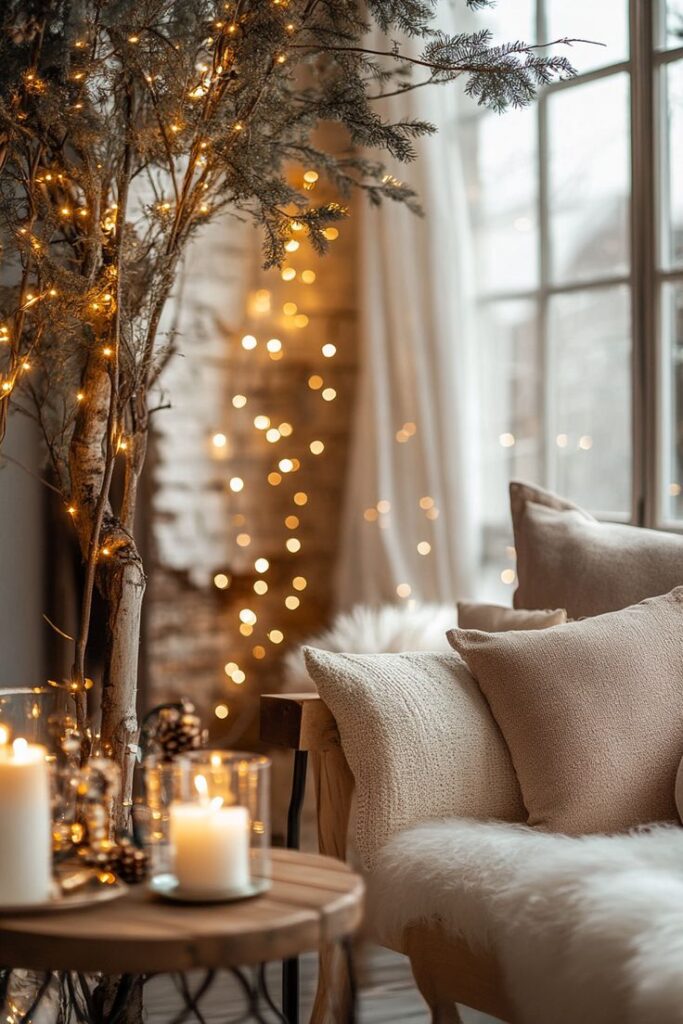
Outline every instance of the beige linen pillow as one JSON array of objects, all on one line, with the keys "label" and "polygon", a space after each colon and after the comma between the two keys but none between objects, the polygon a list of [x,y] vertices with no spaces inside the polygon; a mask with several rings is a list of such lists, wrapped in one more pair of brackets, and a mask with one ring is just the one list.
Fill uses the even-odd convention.
[{"label": "beige linen pillow", "polygon": [[524,820],[524,807],[505,743],[477,686],[463,660],[453,653],[407,653],[364,655],[332,653],[308,647],[303,649],[307,667],[320,695],[336,718],[344,752],[355,780],[357,797],[357,845],[365,867],[369,868],[376,853],[396,832],[428,819],[460,816],[515,821]]},{"label": "beige linen pillow", "polygon": [[512,630],[530,630],[543,629],[563,624],[568,620],[564,609],[530,611],[522,609],[514,609],[499,605],[468,602],[458,602],[457,607],[459,629],[474,629],[487,632],[506,632]]},{"label": "beige linen pillow", "polygon": [[522,609],[565,608],[569,618],[576,619],[624,608],[650,597],[667,593],[683,583],[683,537],[663,532],[625,525],[600,522],[583,509],[542,489],[514,481],[510,486],[511,509],[517,557],[518,587],[514,596],[514,607]]},{"label": "beige linen pillow", "polygon": [[463,656],[486,698],[507,743],[521,787],[530,825],[572,834],[618,831],[646,822],[675,819],[674,782],[683,744],[683,587],[626,609],[542,631],[499,634],[454,630],[447,635],[452,646]]}]

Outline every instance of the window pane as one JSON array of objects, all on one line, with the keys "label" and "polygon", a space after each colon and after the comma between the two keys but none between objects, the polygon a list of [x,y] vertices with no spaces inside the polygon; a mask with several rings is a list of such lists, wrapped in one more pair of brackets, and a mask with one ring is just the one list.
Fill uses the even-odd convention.
[{"label": "window pane", "polygon": [[475,30],[481,28],[488,28],[493,32],[493,43],[514,40],[521,40],[532,43],[536,41],[536,0],[505,0],[491,8],[485,8],[477,12],[472,18]]},{"label": "window pane", "polygon": [[547,405],[552,484],[559,493],[596,512],[629,514],[631,498],[631,388],[630,293],[627,287],[596,289],[556,296],[551,299],[549,314],[549,377]]},{"label": "window pane", "polygon": [[683,521],[683,283],[664,284],[662,298],[662,348],[664,363],[662,414],[663,457],[664,461],[662,477],[663,492],[661,505],[664,519]]},{"label": "window pane", "polygon": [[673,49],[683,45],[683,0],[669,0],[666,4],[665,39],[664,43],[666,49]]},{"label": "window pane", "polygon": [[662,191],[663,205],[663,251],[662,256],[665,267],[683,264],[683,183],[681,172],[683,165],[683,62],[677,62],[662,69],[665,79],[664,87],[667,98],[667,115],[664,123],[663,156],[664,179]]},{"label": "window pane", "polygon": [[507,113],[504,117],[488,114],[480,115],[463,122],[462,134],[468,193],[476,246],[478,289],[481,293],[533,288],[538,282],[538,250],[536,124],[533,109]]},{"label": "window pane", "polygon": [[630,175],[629,164],[629,77],[624,73],[594,82],[565,89],[548,97],[550,159],[549,164],[549,211],[553,278],[557,281],[580,280],[596,276],[627,273],[629,262],[628,248]]},{"label": "window pane", "polygon": [[478,434],[481,446],[480,507],[482,511],[483,549],[484,563],[495,569],[494,575],[500,584],[500,573],[515,566],[511,551],[508,481],[514,477],[541,481],[541,437],[539,404],[540,365],[536,306],[533,302],[521,301],[482,304],[478,323],[479,393],[480,420]]},{"label": "window pane", "polygon": [[629,56],[629,23],[628,0],[573,0],[546,0],[546,16],[549,40],[566,37],[585,40],[602,45],[575,44],[567,56],[580,74],[594,69],[626,60]]}]

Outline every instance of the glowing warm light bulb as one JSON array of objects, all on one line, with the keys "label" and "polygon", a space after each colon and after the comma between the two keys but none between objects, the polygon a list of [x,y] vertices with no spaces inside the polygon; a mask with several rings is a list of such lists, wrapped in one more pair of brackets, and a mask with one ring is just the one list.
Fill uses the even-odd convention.
[{"label": "glowing warm light bulb", "polygon": [[326,358],[332,358],[336,354],[337,350],[335,345],[331,343],[327,343],[322,346],[321,353]]},{"label": "glowing warm light bulb", "polygon": [[591,435],[584,435],[579,438],[578,445],[579,449],[586,451],[591,449],[593,445],[593,441]]},{"label": "glowing warm light bulb", "polygon": [[301,549],[301,542],[298,538],[289,538],[286,542],[286,546],[287,550],[291,553],[298,553]]},{"label": "glowing warm light bulb", "polygon": [[367,508],[363,514],[364,519],[368,522],[374,522],[378,520],[379,514],[376,508]]},{"label": "glowing warm light bulb", "polygon": [[238,493],[242,491],[244,487],[244,482],[242,478],[236,476],[231,478],[229,482],[229,486],[231,491]]},{"label": "glowing warm light bulb", "polygon": [[238,408],[243,408],[247,403],[247,397],[241,394],[238,394],[232,397],[232,403],[233,407]]},{"label": "glowing warm light bulb", "polygon": [[237,545],[241,547],[245,547],[249,546],[251,542],[251,538],[249,534],[245,533],[241,533],[237,535],[236,540]]},{"label": "glowing warm light bulb", "polygon": [[282,351],[282,344],[281,340],[276,338],[272,338],[267,342],[266,347],[269,353],[276,353]]},{"label": "glowing warm light bulb", "polygon": [[290,458],[284,458],[279,461],[278,466],[281,472],[286,473],[291,472],[294,468],[294,464]]},{"label": "glowing warm light bulb", "polygon": [[297,251],[300,247],[300,242],[295,239],[291,239],[286,242],[284,247],[286,252],[292,253]]},{"label": "glowing warm light bulb", "polygon": [[398,596],[403,599],[410,597],[412,590],[411,586],[407,583],[402,583],[397,586],[396,591]]},{"label": "glowing warm light bulb", "polygon": [[283,313],[287,316],[294,316],[298,310],[298,306],[293,302],[286,302],[283,306]]},{"label": "glowing warm light bulb", "polygon": [[284,639],[284,635],[281,631],[277,629],[273,629],[268,633],[268,637],[270,641],[274,644],[278,644],[282,643]]},{"label": "glowing warm light bulb", "polygon": [[327,388],[322,391],[322,399],[329,402],[335,400],[337,393],[334,388]]},{"label": "glowing warm light bulb", "polygon": [[274,471],[269,473],[267,478],[268,482],[271,486],[275,486],[279,485],[282,481],[282,477],[280,473]]},{"label": "glowing warm light bulb", "polygon": [[262,557],[255,559],[254,566],[255,570],[259,573],[263,573],[267,572],[270,566],[268,559]]},{"label": "glowing warm light bulb", "polygon": [[0,725],[0,746],[6,746],[9,742],[10,737],[10,733],[9,728],[5,725]]},{"label": "glowing warm light bulb", "polygon": [[298,591],[303,591],[305,588],[306,590],[307,582],[306,578],[301,576],[297,576],[293,578],[292,583],[293,588]]},{"label": "glowing warm light bulb", "polygon": [[334,227],[328,227],[322,230],[323,236],[329,241],[335,241],[339,236],[339,230]]},{"label": "glowing warm light bulb", "polygon": [[313,390],[319,390],[323,385],[323,379],[320,375],[314,374],[309,377],[308,382],[308,387]]},{"label": "glowing warm light bulb", "polygon": [[321,454],[325,450],[325,446],[323,442],[319,440],[315,440],[308,446],[312,454],[317,455]]},{"label": "glowing warm light bulb", "polygon": [[212,443],[215,448],[221,449],[226,447],[227,443],[227,437],[223,432],[219,432],[214,434],[212,438]]},{"label": "glowing warm light bulb", "polygon": [[290,595],[285,598],[285,605],[288,610],[296,610],[300,605],[300,599],[294,595]]},{"label": "glowing warm light bulb", "polygon": [[433,498],[429,496],[425,496],[419,499],[419,505],[422,510],[427,510],[432,509],[435,503]]},{"label": "glowing warm light bulb", "polygon": [[281,272],[281,276],[282,280],[289,282],[295,279],[297,273],[295,269],[291,267],[285,267]]},{"label": "glowing warm light bulb", "polygon": [[265,580],[258,579],[254,582],[253,587],[254,592],[258,595],[261,596],[265,595],[268,591],[269,587]]},{"label": "glowing warm light bulb", "polygon": [[252,350],[257,347],[258,342],[256,338],[252,335],[247,334],[241,339],[241,343],[242,347],[246,350]]},{"label": "glowing warm light bulb", "polygon": [[303,283],[309,285],[314,283],[316,279],[316,273],[312,270],[308,269],[301,272],[301,279]]},{"label": "glowing warm light bulb", "polygon": [[254,611],[248,608],[240,609],[239,616],[240,621],[246,624],[250,625],[254,625],[257,621],[257,617]]},{"label": "glowing warm light bulb", "polygon": [[285,524],[288,529],[295,529],[299,527],[300,521],[297,515],[289,515],[284,520]]},{"label": "glowing warm light bulb", "polygon": [[308,501],[308,495],[304,492],[296,492],[293,497],[294,503],[298,506],[305,506]]},{"label": "glowing warm light bulb", "polygon": [[424,556],[428,555],[431,551],[431,544],[426,541],[422,541],[417,544],[417,550],[419,554]]},{"label": "glowing warm light bulb", "polygon": [[515,435],[509,432],[506,432],[499,435],[499,442],[502,447],[507,448],[515,446]]},{"label": "glowing warm light bulb", "polygon": [[287,422],[282,422],[278,428],[279,432],[283,437],[287,437],[291,436],[293,432],[293,428],[291,424]]},{"label": "glowing warm light bulb", "polygon": [[227,676],[231,678],[235,671],[237,671],[239,667],[236,663],[231,661],[227,663],[224,667],[224,671]]},{"label": "glowing warm light bulb", "polygon": [[253,424],[256,429],[264,431],[270,427],[271,422],[269,417],[264,415],[258,415],[253,419]]},{"label": "glowing warm light bulb", "polygon": [[516,574],[514,570],[510,569],[506,569],[501,572],[500,577],[502,582],[507,585],[510,585],[514,583],[516,578]]},{"label": "glowing warm light bulb", "polygon": [[379,500],[376,507],[379,514],[386,514],[390,512],[391,506],[390,502],[385,499]]},{"label": "glowing warm light bulb", "polygon": [[217,573],[213,578],[214,585],[217,589],[222,590],[228,589],[230,585],[230,578],[227,574],[223,573]]},{"label": "glowing warm light bulb", "polygon": [[568,435],[564,433],[561,433],[556,436],[556,443],[557,447],[562,448],[566,448],[569,440]]},{"label": "glowing warm light bulb", "polygon": [[261,645],[255,645],[252,650],[252,654],[255,659],[260,660],[266,657],[266,649]]},{"label": "glowing warm light bulb", "polygon": [[308,170],[304,173],[303,178],[304,182],[308,184],[315,184],[319,179],[319,175],[316,171],[312,170]]},{"label": "glowing warm light bulb", "polygon": [[242,685],[246,679],[246,675],[243,670],[237,669],[232,676],[232,681],[237,685]]},{"label": "glowing warm light bulb", "polygon": [[281,432],[276,428],[271,427],[267,431],[265,436],[267,441],[271,443],[275,443],[281,439]]},{"label": "glowing warm light bulb", "polygon": [[214,711],[215,717],[221,720],[226,719],[229,714],[229,710],[226,704],[220,704],[215,707]]}]

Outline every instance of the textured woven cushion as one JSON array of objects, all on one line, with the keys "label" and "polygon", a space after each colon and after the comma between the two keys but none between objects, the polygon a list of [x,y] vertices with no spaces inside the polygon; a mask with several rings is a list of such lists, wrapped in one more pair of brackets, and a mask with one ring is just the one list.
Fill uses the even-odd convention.
[{"label": "textured woven cushion", "polygon": [[347,761],[355,779],[357,796],[357,847],[366,867],[370,867],[375,854],[393,834],[423,820],[464,815],[480,819],[524,820],[524,809],[508,751],[483,697],[463,661],[456,654],[408,653],[365,655],[338,654],[305,647],[306,664],[319,693],[335,717]]},{"label": "textured woven cushion", "polygon": [[463,629],[473,629],[489,632],[506,632],[512,630],[531,630],[547,628],[565,623],[568,619],[564,609],[531,611],[522,609],[513,609],[503,606],[470,602],[457,602],[458,626]]},{"label": "textured woven cushion", "polygon": [[517,558],[518,587],[514,597],[515,609],[565,608],[569,617],[575,619],[621,609],[650,597],[667,593],[683,583],[683,537],[626,525],[599,522],[585,510],[542,489],[514,481],[510,486],[511,508]]},{"label": "textured woven cushion", "polygon": [[451,645],[463,656],[480,686],[508,744],[531,825],[572,834],[620,830],[643,823],[676,818],[674,783],[683,745],[683,587],[670,594],[650,599],[629,608],[542,631],[495,634],[458,630],[448,632]]}]

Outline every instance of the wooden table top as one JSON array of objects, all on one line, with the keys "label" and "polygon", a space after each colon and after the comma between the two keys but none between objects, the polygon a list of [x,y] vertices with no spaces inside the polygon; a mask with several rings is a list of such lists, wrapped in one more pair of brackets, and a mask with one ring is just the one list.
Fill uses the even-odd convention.
[{"label": "wooden table top", "polygon": [[338,860],[295,851],[272,850],[273,887],[262,896],[230,904],[192,905],[167,902],[150,894],[144,885],[134,887],[121,899],[83,909],[52,913],[0,916],[0,966],[44,970],[143,974],[248,965],[283,959],[319,949],[323,942],[336,940],[355,931],[361,922],[364,890],[362,879]]}]

